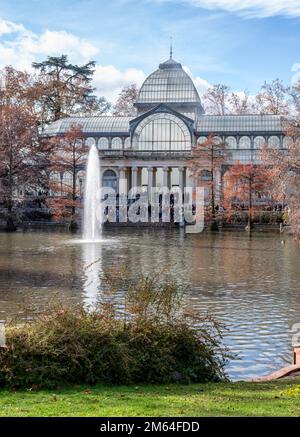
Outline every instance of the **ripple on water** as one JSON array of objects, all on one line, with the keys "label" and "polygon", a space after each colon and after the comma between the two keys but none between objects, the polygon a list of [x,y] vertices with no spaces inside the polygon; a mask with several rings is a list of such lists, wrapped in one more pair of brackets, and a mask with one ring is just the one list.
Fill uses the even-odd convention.
[{"label": "ripple on water", "polygon": [[[299,265],[300,247],[287,238],[285,245],[281,245],[277,235],[253,234],[250,241],[244,233],[220,233],[217,237],[204,234],[183,236],[177,230],[112,228],[103,230],[103,238],[95,243],[86,242],[63,233],[46,233],[32,232],[9,235],[0,234],[0,292],[1,318],[19,314],[32,304],[42,307],[53,296],[59,295],[64,301],[76,302],[81,301],[90,303],[99,298],[106,299],[99,274],[113,265],[122,265],[130,275],[160,271],[175,278],[178,282],[188,286],[187,304],[199,313],[211,313],[228,328],[224,333],[224,341],[241,359],[230,362],[227,373],[234,379],[248,378],[266,374],[290,362],[291,358],[291,330],[294,323],[300,323],[300,272]],[[123,295],[121,291],[115,298],[122,307]]]}]

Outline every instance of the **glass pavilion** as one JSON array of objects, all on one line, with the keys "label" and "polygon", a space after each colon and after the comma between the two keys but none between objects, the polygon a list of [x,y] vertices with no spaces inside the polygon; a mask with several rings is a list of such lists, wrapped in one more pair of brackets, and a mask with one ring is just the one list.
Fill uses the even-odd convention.
[{"label": "glass pavilion", "polygon": [[[72,117],[59,120],[47,127],[46,135],[64,135],[72,124],[80,124],[85,135],[87,145],[97,144],[101,161],[102,184],[118,189],[120,181],[126,179],[128,187],[137,186],[179,186],[183,188],[193,184],[188,168],[188,160],[197,142],[204,142],[209,134],[213,134],[217,140],[226,143],[226,161],[215,179],[217,184],[222,185],[222,173],[227,166],[238,160],[245,163],[257,162],[257,150],[261,144],[268,144],[272,147],[285,148],[289,139],[284,135],[280,115],[233,115],[217,116],[205,114],[199,95],[192,80],[179,63],[171,58],[160,65],[158,69],[148,76],[141,88],[135,106],[137,110],[137,117],[102,116],[96,117]],[[82,180],[83,172],[77,176]]]}]

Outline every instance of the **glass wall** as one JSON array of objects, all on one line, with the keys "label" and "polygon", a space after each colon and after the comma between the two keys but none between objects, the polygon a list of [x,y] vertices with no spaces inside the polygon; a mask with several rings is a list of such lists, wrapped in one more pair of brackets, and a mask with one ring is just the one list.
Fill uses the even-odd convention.
[{"label": "glass wall", "polygon": [[98,148],[101,150],[109,149],[109,142],[108,138],[103,137],[98,140]]},{"label": "glass wall", "polygon": [[181,119],[171,114],[164,113],[162,114],[154,114],[142,120],[136,129],[134,136],[134,147],[140,150],[148,151],[157,150],[155,151],[190,150],[191,148],[191,136],[187,126]]},{"label": "glass wall", "polygon": [[118,137],[116,137],[112,139],[111,148],[117,150],[121,150],[123,148],[122,145],[122,139]]}]

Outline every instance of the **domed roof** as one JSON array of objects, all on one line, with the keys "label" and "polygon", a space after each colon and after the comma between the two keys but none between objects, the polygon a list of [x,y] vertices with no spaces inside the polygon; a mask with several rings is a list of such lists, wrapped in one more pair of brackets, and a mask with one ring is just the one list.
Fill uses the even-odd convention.
[{"label": "domed roof", "polygon": [[152,73],[148,77],[144,82],[140,90],[137,101],[137,105],[141,104],[176,103],[200,103],[200,98],[192,80],[189,76],[183,69],[181,64],[173,60],[171,55],[169,60],[159,65],[159,69]]}]

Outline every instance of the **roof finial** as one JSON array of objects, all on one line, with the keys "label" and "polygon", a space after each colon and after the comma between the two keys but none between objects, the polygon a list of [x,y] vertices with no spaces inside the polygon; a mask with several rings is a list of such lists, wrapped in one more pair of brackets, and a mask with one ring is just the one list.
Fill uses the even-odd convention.
[{"label": "roof finial", "polygon": [[170,40],[170,59],[172,59],[173,53],[173,39],[171,35]]}]

